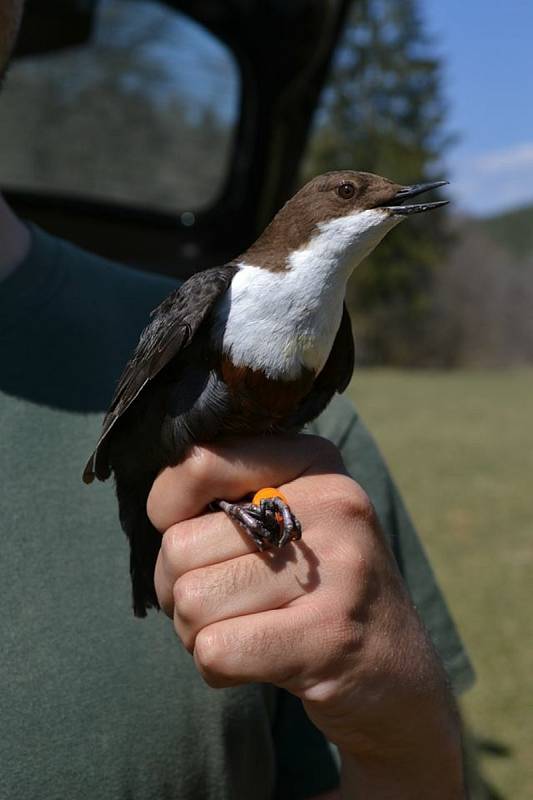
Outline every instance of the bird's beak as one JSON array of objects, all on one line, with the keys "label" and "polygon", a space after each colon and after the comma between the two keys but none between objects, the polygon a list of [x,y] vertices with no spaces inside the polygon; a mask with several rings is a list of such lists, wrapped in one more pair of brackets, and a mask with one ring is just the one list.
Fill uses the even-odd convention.
[{"label": "bird's beak", "polygon": [[449,183],[447,180],[416,184],[402,187],[396,194],[391,201],[381,207],[396,215],[409,215],[426,211],[446,205],[450,201],[444,200],[426,203],[416,204],[404,205],[405,201],[428,191],[439,188]]}]

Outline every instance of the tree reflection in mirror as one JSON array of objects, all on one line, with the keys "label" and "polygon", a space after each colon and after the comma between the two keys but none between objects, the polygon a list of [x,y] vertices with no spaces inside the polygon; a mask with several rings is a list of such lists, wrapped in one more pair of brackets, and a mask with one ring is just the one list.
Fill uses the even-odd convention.
[{"label": "tree reflection in mirror", "polygon": [[40,191],[176,213],[206,210],[220,193],[230,161],[233,136],[240,110],[240,76],[232,53],[203,27],[160,3],[141,1],[106,0],[100,3],[93,41],[87,45],[45,55],[22,58],[13,63],[3,91],[0,112],[0,184],[4,188]]}]

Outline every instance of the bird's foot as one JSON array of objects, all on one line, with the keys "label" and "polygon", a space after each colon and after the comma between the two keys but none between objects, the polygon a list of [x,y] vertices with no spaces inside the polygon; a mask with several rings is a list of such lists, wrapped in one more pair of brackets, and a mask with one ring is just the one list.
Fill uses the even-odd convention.
[{"label": "bird's foot", "polygon": [[291,511],[286,500],[277,489],[263,489],[255,495],[251,503],[230,503],[222,500],[218,501],[218,505],[223,511],[240,525],[252,539],[260,551],[269,546],[280,548],[291,541],[295,541],[301,538],[301,524]]}]

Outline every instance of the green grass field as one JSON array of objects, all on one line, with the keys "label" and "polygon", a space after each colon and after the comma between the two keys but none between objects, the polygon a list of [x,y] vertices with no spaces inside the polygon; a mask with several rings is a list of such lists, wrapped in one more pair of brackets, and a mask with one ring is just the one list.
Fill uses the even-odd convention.
[{"label": "green grass field", "polygon": [[508,749],[507,755],[484,754],[482,762],[485,775],[503,797],[518,800],[533,799],[533,370],[442,372],[360,370],[356,372],[349,391],[385,455],[418,528],[472,658],[478,677],[476,686],[464,697],[463,710],[474,735]]}]

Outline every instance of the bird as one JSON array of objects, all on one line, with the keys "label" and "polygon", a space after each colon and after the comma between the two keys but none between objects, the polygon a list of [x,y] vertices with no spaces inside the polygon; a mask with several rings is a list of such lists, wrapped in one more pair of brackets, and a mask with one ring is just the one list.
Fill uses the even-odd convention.
[{"label": "bird", "polygon": [[[371,173],[343,169],[319,175],[305,184],[277,213],[255,242],[241,255],[222,266],[199,271],[183,283],[156,308],[118,382],[95,449],[84,468],[83,479],[86,483],[114,476],[121,525],[129,540],[133,614],[144,617],[148,608],[159,608],[153,577],[161,539],[148,518],[145,506],[153,481],[165,467],[177,465],[192,447],[233,435],[255,436],[298,431],[323,411],[335,393],[345,391],[354,370],[354,340],[345,301],[346,285],[352,271],[392,229],[406,217],[441,207],[447,200],[410,204],[405,201],[449,183],[443,180],[405,185]],[[284,545],[301,537],[301,525],[276,487],[247,502],[229,503],[221,498],[217,504],[254,539],[258,548]]]}]

